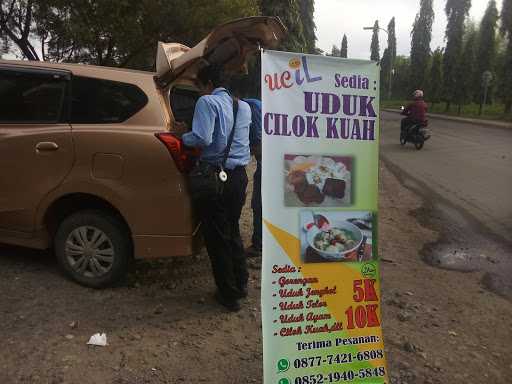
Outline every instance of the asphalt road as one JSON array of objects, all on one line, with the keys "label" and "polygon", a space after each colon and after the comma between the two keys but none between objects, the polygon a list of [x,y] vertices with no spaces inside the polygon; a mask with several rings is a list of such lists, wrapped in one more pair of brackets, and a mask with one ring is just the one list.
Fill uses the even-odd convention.
[{"label": "asphalt road", "polygon": [[431,118],[428,123],[433,135],[421,150],[416,150],[413,144],[408,143],[403,147],[399,144],[400,114],[382,111],[381,120],[381,155],[386,162],[395,166],[412,178],[421,182],[426,188],[424,194],[428,195],[431,190],[433,197],[440,196],[448,201],[458,209],[468,214],[492,232],[508,241],[512,241],[512,129],[498,128]]}]

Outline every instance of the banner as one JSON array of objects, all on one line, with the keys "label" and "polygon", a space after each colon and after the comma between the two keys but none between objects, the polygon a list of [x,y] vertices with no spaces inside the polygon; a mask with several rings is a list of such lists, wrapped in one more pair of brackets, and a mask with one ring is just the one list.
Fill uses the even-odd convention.
[{"label": "banner", "polygon": [[262,187],[264,228],[263,235],[262,300],[264,363],[264,384],[388,383],[381,328],[379,265],[377,251],[378,157],[379,139],[379,66],[374,62],[272,51],[262,51],[263,159]]}]

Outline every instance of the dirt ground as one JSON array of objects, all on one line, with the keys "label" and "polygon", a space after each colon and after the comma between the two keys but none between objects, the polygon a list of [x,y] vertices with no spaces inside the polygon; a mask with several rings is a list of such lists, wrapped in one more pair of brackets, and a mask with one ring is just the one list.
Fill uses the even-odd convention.
[{"label": "dirt ground", "polygon": [[[207,255],[163,261],[137,263],[126,282],[117,288],[98,290],[84,288],[62,277],[52,256],[48,253],[0,246],[0,384],[21,383],[133,384],[144,383],[262,383],[262,352],[260,306],[260,273],[257,260],[252,262],[249,298],[244,302],[242,311],[236,314],[225,313],[212,299],[214,287]],[[430,229],[421,225],[421,216],[430,214],[421,199],[403,186],[389,170],[382,167],[379,240],[382,269],[383,327],[391,382],[403,384],[442,383],[512,383],[512,305],[510,301],[484,289],[480,282],[483,272],[465,273],[434,268],[422,261],[421,250],[439,238],[439,228]],[[109,344],[106,348],[86,346],[86,342],[95,332],[106,332]],[[242,226],[244,239],[249,243],[251,212],[246,206]]]}]

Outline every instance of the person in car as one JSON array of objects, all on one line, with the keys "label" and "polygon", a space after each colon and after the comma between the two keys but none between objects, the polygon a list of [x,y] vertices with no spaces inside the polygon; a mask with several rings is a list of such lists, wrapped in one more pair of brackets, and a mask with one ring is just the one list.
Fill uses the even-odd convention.
[{"label": "person in car", "polygon": [[202,96],[198,100],[195,106],[191,131],[182,135],[183,143],[189,147],[201,148],[202,152],[199,161],[207,163],[212,166],[217,167],[221,164],[231,130],[235,129],[233,141],[230,149],[225,168],[228,177],[221,194],[195,202],[197,211],[202,222],[202,230],[213,271],[214,278],[218,289],[215,295],[216,300],[229,310],[236,311],[240,309],[239,300],[247,296],[248,273],[245,254],[239,227],[239,221],[245,201],[248,180],[245,167],[250,162],[249,131],[251,120],[251,108],[246,102],[236,99],[238,110],[235,123],[234,116],[233,100],[229,91],[223,86],[222,69],[214,64],[200,70],[197,77]]},{"label": "person in car", "polygon": [[415,124],[419,124],[426,125],[427,121],[426,119],[427,105],[423,99],[424,95],[423,90],[415,90],[413,93],[413,102],[408,105],[400,114],[407,116],[401,120],[401,131],[403,132],[409,127]]}]

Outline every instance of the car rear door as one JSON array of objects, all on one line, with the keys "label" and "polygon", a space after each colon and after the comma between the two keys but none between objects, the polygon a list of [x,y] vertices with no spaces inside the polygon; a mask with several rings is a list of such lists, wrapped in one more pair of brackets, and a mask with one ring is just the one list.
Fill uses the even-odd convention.
[{"label": "car rear door", "polygon": [[0,64],[0,235],[8,236],[11,231],[13,235],[24,233],[28,234],[35,230],[35,214],[38,205],[44,197],[61,183],[72,168],[74,156],[71,128],[67,121],[69,83],[70,73],[65,71],[16,65]]},{"label": "car rear door", "polygon": [[198,69],[205,65],[212,64],[222,65],[227,71],[238,72],[245,70],[248,56],[258,51],[259,48],[275,48],[286,33],[286,29],[278,17],[256,16],[235,20],[222,25],[216,28],[204,39],[192,48],[176,43],[159,43],[157,54],[156,67],[157,71],[156,80],[158,85],[163,89],[179,77],[188,77],[193,79]]}]

